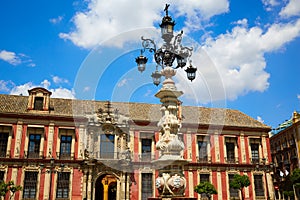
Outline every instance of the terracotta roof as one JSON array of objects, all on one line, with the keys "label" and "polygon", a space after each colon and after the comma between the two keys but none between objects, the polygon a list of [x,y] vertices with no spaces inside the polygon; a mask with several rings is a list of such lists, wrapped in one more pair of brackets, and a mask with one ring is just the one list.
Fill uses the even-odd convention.
[{"label": "terracotta roof", "polygon": [[[27,115],[52,116],[77,117],[83,117],[88,114],[92,114],[100,108],[105,108],[106,101],[78,100],[55,98],[50,98],[50,107],[53,109],[49,112],[28,112],[27,110],[28,96],[4,95],[0,93],[0,114],[23,114]],[[235,127],[259,128],[268,130],[271,127],[265,125],[245,114],[237,110],[216,108],[197,107],[189,106],[183,106],[182,111],[183,119],[183,123],[187,123],[197,125],[204,125],[208,126],[213,125],[217,125]],[[161,117],[160,108],[160,104],[133,103],[129,102],[112,102],[113,108],[117,108],[121,114],[128,116],[131,120],[157,122]]]}]

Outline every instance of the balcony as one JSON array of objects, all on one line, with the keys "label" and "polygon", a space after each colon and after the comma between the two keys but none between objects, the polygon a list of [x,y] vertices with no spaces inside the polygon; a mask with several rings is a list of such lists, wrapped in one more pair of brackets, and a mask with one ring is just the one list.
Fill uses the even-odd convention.
[{"label": "balcony", "polygon": [[103,152],[97,151],[95,152],[90,152],[89,154],[89,158],[97,159],[98,160],[120,160],[122,158],[122,154],[119,152]]},{"label": "balcony", "polygon": [[280,145],[276,147],[276,151],[279,152],[277,151],[281,151],[281,146]]},{"label": "balcony", "polygon": [[5,158],[7,156],[7,152],[5,151],[0,151],[0,156],[1,158]]},{"label": "balcony", "polygon": [[254,164],[259,164],[260,162],[260,158],[251,158],[251,163]]},{"label": "balcony", "polygon": [[289,144],[290,146],[294,146],[295,144],[295,142],[292,138],[290,141],[289,139]]},{"label": "balcony", "polygon": [[238,164],[239,162],[239,161],[238,157],[225,157],[225,162],[229,164]]},{"label": "balcony", "polygon": [[74,160],[74,153],[68,152],[56,152],[57,159],[58,158],[61,160]]},{"label": "balcony", "polygon": [[43,152],[41,151],[26,151],[28,152],[24,152],[24,158],[35,158],[35,159],[39,158],[43,158]]},{"label": "balcony", "polygon": [[139,154],[138,159],[139,162],[150,162],[155,159],[155,154],[147,153],[141,153],[143,154]]},{"label": "balcony", "polygon": [[283,149],[288,148],[288,147],[287,143],[282,143],[282,145]]},{"label": "balcony", "polygon": [[211,157],[210,156],[206,156],[202,157],[197,156],[197,162],[200,163],[211,163]]}]

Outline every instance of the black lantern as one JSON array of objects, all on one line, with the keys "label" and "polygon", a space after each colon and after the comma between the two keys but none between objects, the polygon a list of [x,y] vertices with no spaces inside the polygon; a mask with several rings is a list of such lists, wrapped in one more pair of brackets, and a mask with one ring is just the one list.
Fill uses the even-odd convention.
[{"label": "black lantern", "polygon": [[173,29],[174,31],[175,22],[173,21],[171,17],[167,16],[166,16],[164,17],[163,18],[161,25],[160,23],[162,37],[166,43],[170,43],[171,39],[173,38]]},{"label": "black lantern", "polygon": [[170,42],[173,37],[173,32],[175,24],[175,20],[174,22],[170,16],[168,16],[168,7],[171,5],[167,4],[166,5],[166,6],[164,10],[166,12],[166,16],[163,17],[162,21],[161,25],[160,23],[162,37],[166,43],[170,43]]},{"label": "black lantern", "polygon": [[[170,5],[166,4],[164,11],[166,12],[165,16],[163,17],[160,25],[161,31],[161,37],[164,41],[161,47],[157,48],[157,46],[154,40],[147,38],[141,37],[143,49],[141,50],[141,55],[135,59],[138,66],[138,70],[142,72],[145,68],[147,60],[147,58],[142,55],[146,50],[154,54],[154,59],[157,65],[156,67],[156,71],[152,73],[153,82],[155,85],[159,85],[161,81],[161,77],[169,78],[169,75],[162,73],[157,70],[157,67],[161,67],[163,71],[168,67],[175,69],[181,68],[185,68],[190,60],[192,54],[193,48],[191,47],[186,47],[181,44],[182,41],[183,31],[174,36],[174,30],[175,22],[172,17],[168,15],[168,9]],[[195,79],[197,69],[191,65],[184,70],[187,72],[187,78],[191,81]],[[176,58],[177,66],[172,66]]]},{"label": "black lantern", "polygon": [[195,79],[197,68],[193,67],[190,63],[190,66],[185,70],[187,74],[187,78],[192,81]]},{"label": "black lantern", "polygon": [[181,68],[185,66],[187,62],[187,56],[185,55],[178,55],[176,56],[177,60],[177,67],[175,68]]},{"label": "black lantern", "polygon": [[153,72],[151,76],[153,80],[154,85],[158,86],[160,84],[161,80],[161,78],[162,74],[157,70],[157,65],[156,68],[155,72]]},{"label": "black lantern", "polygon": [[143,56],[142,54],[142,52],[140,56],[136,58],[136,62],[138,66],[138,71],[142,72],[141,73],[145,70],[147,61],[148,61],[147,57]]}]

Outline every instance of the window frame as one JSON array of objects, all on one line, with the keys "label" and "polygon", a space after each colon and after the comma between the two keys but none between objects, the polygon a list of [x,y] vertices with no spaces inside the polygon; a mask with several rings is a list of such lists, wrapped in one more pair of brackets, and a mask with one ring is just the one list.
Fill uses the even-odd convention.
[{"label": "window frame", "polygon": [[153,196],[153,173],[141,173],[141,200],[148,200],[148,198]]},{"label": "window frame", "polygon": [[[254,186],[255,196],[258,197],[264,197],[265,195],[265,191],[263,178],[263,174],[254,174],[253,177]],[[260,177],[260,180],[256,178],[259,177]]]},{"label": "window frame", "polygon": [[38,96],[37,95],[34,99],[33,105],[33,109],[35,110],[39,110],[40,111],[44,110],[44,97]]},{"label": "window frame", "polygon": [[114,159],[115,157],[115,139],[116,139],[115,135],[111,134],[101,134],[100,137],[100,159]]},{"label": "window frame", "polygon": [[[152,153],[152,139],[148,138],[141,138],[141,160],[144,161],[151,161]],[[147,145],[145,145],[143,144],[147,143]]]},{"label": "window frame", "polygon": [[[27,158],[39,158],[40,156],[40,151],[42,138],[42,134],[33,133],[29,133],[28,136],[28,145]],[[35,138],[38,137],[40,138]],[[32,137],[34,138],[31,138]]]},{"label": "window frame", "polygon": [[[9,132],[5,132],[1,130],[0,133],[0,157],[5,158],[7,154],[8,143],[9,139]],[[5,139],[6,137],[6,141]]]},{"label": "window frame", "polygon": [[[38,194],[38,189],[37,185],[38,179],[38,172],[36,171],[25,171],[23,185],[22,194],[22,198],[28,200],[35,200]],[[27,192],[28,189],[28,194],[26,194]]]},{"label": "window frame", "polygon": [[69,172],[59,172],[57,173],[56,190],[56,195],[55,193],[56,199],[69,199],[70,197],[70,191],[71,191],[70,187],[70,183],[71,173]]},{"label": "window frame", "polygon": [[228,180],[229,192],[229,196],[230,198],[234,198],[238,197],[239,199],[239,189],[235,189],[230,187],[230,182],[234,179],[234,175],[236,174],[229,173],[228,176]]},{"label": "window frame", "polygon": [[73,139],[71,135],[61,135],[60,138],[60,146],[59,159],[71,159],[72,151],[72,139]]}]

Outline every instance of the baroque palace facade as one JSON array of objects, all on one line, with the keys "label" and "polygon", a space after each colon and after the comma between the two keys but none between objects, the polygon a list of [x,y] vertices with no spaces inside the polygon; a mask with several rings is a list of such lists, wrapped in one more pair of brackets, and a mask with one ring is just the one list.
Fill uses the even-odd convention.
[{"label": "baroque palace facade", "polygon": [[[23,199],[100,200],[144,200],[150,197],[158,197],[155,182],[158,172],[151,162],[160,156],[155,147],[160,135],[157,125],[157,121],[161,118],[160,104],[126,103],[51,98],[51,92],[43,88],[34,88],[29,91],[29,96],[0,95],[0,179],[6,181],[12,180],[17,184],[22,186],[23,190],[16,193],[13,199],[19,200]],[[251,185],[244,190],[245,199],[274,199],[274,190],[272,182],[272,176],[269,134],[270,128],[237,110],[184,106],[180,106],[181,131],[180,138],[185,143],[185,149],[182,153],[182,157],[189,162],[184,167],[184,174],[186,181],[185,197],[201,197],[194,191],[194,187],[202,181],[209,181],[217,188],[218,194],[211,197],[215,200],[240,199],[240,192],[229,188],[229,183],[232,179],[234,174],[246,174],[250,179]]]}]

